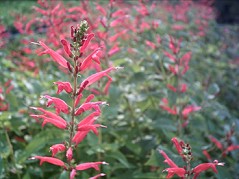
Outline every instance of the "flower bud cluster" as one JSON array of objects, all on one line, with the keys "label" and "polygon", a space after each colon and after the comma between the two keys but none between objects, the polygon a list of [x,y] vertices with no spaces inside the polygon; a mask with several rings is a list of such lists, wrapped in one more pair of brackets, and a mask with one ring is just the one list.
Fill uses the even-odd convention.
[{"label": "flower bud cluster", "polygon": [[168,172],[168,174],[166,178],[171,178],[175,175],[185,179],[189,179],[193,177],[193,179],[197,179],[201,172],[205,171],[211,168],[216,173],[217,173],[217,169],[216,166],[224,166],[224,163],[220,163],[216,160],[210,163],[204,163],[200,164],[193,168],[191,168],[191,164],[190,163],[193,158],[192,155],[191,147],[189,144],[185,144],[183,140],[179,141],[176,137],[172,138],[172,142],[173,142],[175,147],[178,152],[178,154],[182,157],[186,164],[186,166],[182,167],[178,167],[168,156],[163,150],[159,150],[160,154],[165,158],[164,162],[168,164],[170,168],[167,168],[163,170],[164,173],[164,171]]}]

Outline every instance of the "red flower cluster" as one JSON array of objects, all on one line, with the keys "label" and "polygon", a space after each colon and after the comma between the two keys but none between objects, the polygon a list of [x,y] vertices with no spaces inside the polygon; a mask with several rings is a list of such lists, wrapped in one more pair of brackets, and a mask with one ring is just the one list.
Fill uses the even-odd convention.
[{"label": "red flower cluster", "polygon": [[[191,58],[191,52],[187,52],[183,54],[181,58],[178,58],[180,52],[180,48],[181,40],[176,40],[171,36],[170,35],[169,48],[171,52],[164,51],[165,56],[170,60],[169,71],[174,75],[175,75],[176,79],[178,82],[177,86],[173,86],[172,84],[167,84],[167,88],[173,92],[178,94],[187,92],[187,86],[186,84],[181,82],[183,76],[189,69],[189,62]],[[160,107],[164,110],[173,115],[178,115],[180,119],[185,120],[185,121],[182,125],[184,128],[188,123],[188,117],[192,112],[200,110],[201,108],[200,106],[192,105],[185,105],[181,106],[177,105],[173,105],[171,108],[170,106],[167,98],[163,98],[161,102]]]},{"label": "red flower cluster", "polygon": [[6,43],[6,38],[10,37],[9,36],[9,34],[6,29],[4,25],[2,24],[0,24],[0,48],[1,50],[2,46],[3,48]]},{"label": "red flower cluster", "polygon": [[182,178],[185,179],[191,176],[193,176],[193,179],[197,179],[201,172],[205,171],[211,168],[213,171],[213,172],[217,173],[216,165],[223,166],[224,166],[224,163],[220,163],[216,160],[215,160],[211,163],[204,163],[200,164],[195,167],[191,169],[190,167],[190,163],[192,159],[192,155],[191,148],[189,144],[186,144],[182,141],[178,141],[178,139],[176,138],[172,138],[172,142],[173,142],[175,147],[179,154],[185,162],[186,164],[186,166],[182,168],[178,167],[167,155],[163,150],[161,150],[159,151],[162,156],[163,156],[165,160],[163,161],[166,163],[171,167],[166,169],[162,171],[164,171],[168,172],[168,174],[166,178],[171,178],[175,175],[177,175]]},{"label": "red flower cluster", "polygon": [[[68,57],[73,59],[73,63],[67,60],[57,52],[53,50],[40,41],[39,44],[45,50],[38,55],[49,54],[56,63],[62,67],[68,69],[73,76],[74,77],[73,84],[66,81],[58,81],[53,83],[58,86],[57,93],[58,94],[64,91],[70,95],[73,101],[73,106],[68,105],[65,101],[59,98],[48,95],[44,95],[41,97],[47,99],[46,107],[54,106],[55,110],[55,113],[44,109],[40,107],[30,107],[33,109],[40,112],[40,114],[32,114],[31,116],[37,120],[42,119],[42,127],[49,123],[62,130],[69,131],[70,140],[59,144],[55,144],[49,148],[52,153],[52,157],[38,156],[31,157],[34,159],[40,159],[40,165],[45,162],[62,167],[70,172],[70,178],[73,179],[77,173],[75,172],[93,168],[98,171],[101,164],[108,164],[105,162],[95,162],[81,163],[77,165],[72,163],[74,156],[74,151],[77,147],[77,145],[81,143],[91,130],[96,135],[98,135],[98,127],[107,127],[96,123],[96,122],[101,113],[100,106],[107,104],[105,101],[97,101],[93,102],[94,95],[90,94],[80,106],[80,101],[83,96],[83,91],[87,89],[102,78],[106,76],[109,80],[105,88],[109,88],[110,83],[112,80],[109,74],[111,71],[119,69],[119,67],[111,67],[103,71],[98,72],[88,77],[78,85],[78,74],[86,70],[93,62],[100,64],[98,53],[99,54],[100,49],[98,48],[85,58],[86,59],[80,60],[94,35],[93,33],[87,34],[88,25],[87,21],[83,21],[75,28],[71,26],[71,37],[73,42],[71,44],[64,39],[61,42]],[[75,116],[79,116],[87,111],[91,112],[90,114],[80,121],[76,121]],[[59,152],[65,152],[66,161],[56,158]],[[70,115],[71,121],[69,122],[59,115],[62,113]],[[95,179],[106,174],[101,173],[91,178]]]},{"label": "red flower cluster", "polygon": [[[226,157],[226,155],[230,152],[235,150],[239,150],[239,145],[233,144],[233,140],[231,139],[235,131],[235,125],[233,125],[230,130],[226,133],[225,137],[220,140],[212,136],[209,136],[209,140],[216,146],[216,148],[220,150],[221,152],[222,157]],[[207,158],[210,162],[212,158],[209,153],[210,153],[209,150],[204,149],[203,152],[203,153]],[[214,151],[213,148],[214,148],[213,145],[211,150],[210,148],[210,151]]]}]

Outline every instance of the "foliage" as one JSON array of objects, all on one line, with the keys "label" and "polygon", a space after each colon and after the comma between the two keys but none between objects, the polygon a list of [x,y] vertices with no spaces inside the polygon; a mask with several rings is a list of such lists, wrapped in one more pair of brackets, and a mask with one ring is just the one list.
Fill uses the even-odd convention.
[{"label": "foliage", "polygon": [[[135,179],[166,178],[168,170],[164,170],[168,167],[164,162],[165,158],[158,151],[164,151],[177,166],[184,167],[184,162],[180,156],[176,155],[172,145],[171,139],[175,137],[191,146],[193,154],[191,162],[192,166],[199,166],[203,163],[213,163],[214,159],[226,164],[222,167],[217,167],[218,174],[208,170],[200,174],[198,178],[235,178],[238,174],[238,126],[238,74],[238,27],[222,26],[216,24],[214,11],[210,4],[206,2],[175,1],[171,3],[164,1],[150,1],[146,3],[134,1],[80,1],[42,1],[34,2],[20,1],[17,8],[11,2],[1,2],[0,47],[0,122],[0,178],[68,178],[69,172],[51,164],[45,163],[40,167],[36,161],[28,159],[36,155],[49,156],[49,146],[64,141],[66,135],[60,130],[48,124],[44,129],[28,114],[32,113],[31,106],[43,106],[45,102],[38,97],[45,95],[54,96],[57,88],[52,84],[59,79],[70,82],[72,78],[67,74],[68,69],[60,68],[47,55],[39,56],[38,40],[42,42],[68,60],[70,55],[65,53],[62,47],[61,40],[70,38],[69,29],[85,19],[89,22],[89,31],[95,34],[82,58],[85,59],[93,50],[98,49],[101,64],[100,68],[93,65],[84,75],[88,76],[113,66],[123,66],[125,70],[111,74],[111,78],[105,78],[88,90],[87,94],[94,93],[98,101],[106,101],[111,106],[102,108],[102,116],[97,122],[107,125],[107,129],[99,129],[99,139],[90,132],[85,140],[81,142],[74,153],[74,157],[77,162],[98,161],[105,161],[110,164],[100,169],[107,175],[101,178],[120,179],[118,178]],[[92,169],[87,172],[82,172],[76,177],[87,178],[96,174]],[[186,67],[187,71],[181,76],[174,72],[178,68]],[[69,103],[69,97],[65,94],[59,94],[60,98]],[[185,58],[187,62],[182,66],[179,59]],[[188,108],[185,116],[184,109],[191,106],[202,108]],[[62,152],[58,157],[63,158],[66,154]],[[2,106],[10,105],[3,110]],[[186,88],[182,90],[182,83]]]}]

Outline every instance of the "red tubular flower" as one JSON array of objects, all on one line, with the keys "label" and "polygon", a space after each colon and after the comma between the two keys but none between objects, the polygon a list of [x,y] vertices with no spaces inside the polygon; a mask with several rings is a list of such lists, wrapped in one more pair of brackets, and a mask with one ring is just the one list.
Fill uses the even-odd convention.
[{"label": "red tubular flower", "polygon": [[18,31],[19,33],[24,34],[25,32],[25,30],[23,28],[23,23],[18,21],[16,21],[14,22],[14,26]]},{"label": "red tubular flower", "polygon": [[80,127],[78,126],[82,126],[88,124],[92,124],[95,120],[96,117],[100,115],[100,112],[94,112],[92,113],[79,122],[77,126]]},{"label": "red tubular flower", "polygon": [[110,23],[110,27],[114,27],[121,26],[124,20],[124,18],[122,17],[120,17],[114,20]]},{"label": "red tubular flower", "polygon": [[148,40],[147,41],[146,39],[145,44],[150,47],[154,50],[156,49],[156,45],[152,42]]},{"label": "red tubular flower", "polygon": [[75,102],[74,106],[76,107],[76,105],[77,107],[83,95],[81,94],[79,94],[76,99]]},{"label": "red tubular flower", "polygon": [[89,132],[90,131],[80,131],[76,133],[72,139],[72,142],[76,143],[74,144],[77,145],[86,137]]},{"label": "red tubular flower", "polygon": [[[9,108],[9,104],[5,100],[3,92],[3,88],[0,87],[0,111],[7,111]],[[4,85],[6,87],[10,85],[11,81],[12,80],[8,80]],[[12,86],[8,87],[5,93],[8,94],[13,86],[11,85]]]},{"label": "red tubular flower", "polygon": [[183,118],[186,119],[187,119],[189,114],[195,111],[197,111],[201,109],[201,107],[199,106],[195,106],[191,105],[186,107],[185,107],[182,112]]},{"label": "red tubular flower", "polygon": [[76,108],[75,115],[75,116],[79,115],[88,110],[94,109],[95,111],[100,112],[101,112],[99,105],[103,105],[108,103],[100,101],[99,101],[97,102],[93,102],[83,103],[77,110]]},{"label": "red tubular flower", "polygon": [[35,156],[30,159],[39,159],[40,161],[40,165],[41,165],[45,162],[50,163],[54,165],[61,166],[65,167],[65,166],[64,162],[56,158],[50,157],[36,156]]},{"label": "red tubular flower", "polygon": [[[99,112],[95,112],[91,114],[86,117],[81,121],[79,122],[77,126],[78,126],[78,131],[79,131],[75,136],[75,141],[73,142],[79,143],[79,140],[81,143],[82,139],[80,138],[84,138],[89,131],[92,130],[97,136],[98,134],[97,126],[98,127],[107,127],[99,124],[93,124],[96,119],[95,117],[100,115],[100,113]],[[86,134],[84,133],[87,132]]]},{"label": "red tubular flower", "polygon": [[45,124],[50,123],[61,129],[65,129],[67,125],[66,122],[62,122],[58,121],[53,118],[51,118],[43,116],[42,118],[44,119],[42,125],[43,128],[45,125]]},{"label": "red tubular flower", "polygon": [[177,54],[178,53],[180,49],[181,39],[177,41],[171,36],[170,35],[170,40],[169,47],[174,54]]},{"label": "red tubular flower", "polygon": [[168,57],[172,62],[176,62],[176,58],[168,52],[166,51],[164,51],[164,55]]},{"label": "red tubular flower", "polygon": [[217,167],[217,165],[224,166],[224,163],[218,163],[217,159],[216,161],[215,159],[213,163],[206,163],[200,164],[193,169],[192,171],[194,174],[194,175],[193,179],[196,179],[199,175],[200,173],[211,168],[213,171],[213,172],[217,173],[216,165]]},{"label": "red tubular flower", "polygon": [[191,52],[188,52],[184,54],[180,60],[180,65],[183,66],[182,76],[183,75],[189,70],[189,62],[191,58]]},{"label": "red tubular flower", "polygon": [[44,113],[41,115],[31,115],[32,117],[37,118],[43,118],[45,121],[43,125],[43,126],[48,122],[54,125],[59,128],[65,129],[67,125],[67,123],[64,119],[57,115],[49,111],[47,111],[41,108],[35,107],[31,107],[31,109],[38,110]]},{"label": "red tubular flower", "polygon": [[122,33],[118,33],[114,35],[109,38],[110,43],[111,42],[114,42],[118,39],[121,34]]},{"label": "red tubular flower", "polygon": [[118,33],[117,33],[109,38],[110,43],[111,42],[114,42],[121,36],[127,32],[127,29],[126,29],[122,31]]},{"label": "red tubular flower", "polygon": [[47,16],[49,12],[45,10],[39,8],[35,6],[33,6],[33,9],[38,12],[42,14],[42,15],[46,15]]},{"label": "red tubular flower", "polygon": [[[60,3],[58,4],[52,9],[50,13],[53,14],[55,14],[60,11],[61,13],[60,7],[61,9],[61,4]],[[61,14],[60,12],[59,14]]]},{"label": "red tubular flower", "polygon": [[64,39],[62,39],[61,42],[67,55],[70,57],[74,56],[73,55],[70,49],[70,44],[68,43],[69,42]]},{"label": "red tubular flower", "polygon": [[212,142],[216,145],[218,149],[223,150],[223,144],[218,140],[214,137],[213,136],[209,136],[209,138],[211,141]]},{"label": "red tubular flower", "polygon": [[39,19],[35,18],[31,20],[26,24],[25,29],[25,33],[28,34],[32,34],[33,32],[31,29],[31,27],[33,27],[35,22],[36,23],[39,21],[37,20]]},{"label": "red tubular flower", "polygon": [[[101,25],[106,29],[107,29],[106,20],[106,18],[101,18],[100,21]],[[104,39],[105,38],[106,32],[97,32],[97,34],[100,39]]]},{"label": "red tubular flower", "polygon": [[161,38],[157,33],[156,37],[157,43],[160,44],[161,44]]},{"label": "red tubular flower", "polygon": [[95,170],[99,171],[99,165],[103,164],[104,165],[109,163],[107,163],[103,161],[104,162],[92,162],[84,163],[80,164],[75,167],[76,170],[81,170],[79,171],[84,170],[86,170],[90,168],[94,168]]},{"label": "red tubular flower", "polygon": [[239,145],[233,145],[229,146],[226,150],[227,152],[239,149]]},{"label": "red tubular flower", "polygon": [[73,168],[70,174],[70,179],[74,179],[76,174],[76,170],[74,169]]},{"label": "red tubular flower", "polygon": [[112,78],[108,75],[107,74],[108,80],[108,81],[105,86],[104,90],[104,94],[108,94],[109,88],[112,81]]},{"label": "red tubular flower", "polygon": [[203,150],[203,153],[209,161],[212,161],[212,159],[210,155],[207,150]]},{"label": "red tubular flower", "polygon": [[7,88],[5,93],[7,94],[11,93],[9,92],[15,87],[12,85]]},{"label": "red tubular flower", "polygon": [[62,120],[64,121],[60,121],[55,118],[47,117],[43,115],[30,115],[31,117],[38,118],[42,118],[43,120],[42,127],[43,127],[48,123],[50,123],[57,127],[61,129],[65,129],[67,125],[66,121]]},{"label": "red tubular flower", "polygon": [[120,51],[120,47],[119,49],[118,44],[116,44],[109,50],[108,55],[109,57]]},{"label": "red tubular flower", "polygon": [[84,88],[83,89],[89,86],[99,80],[103,77],[107,75],[110,71],[120,69],[123,67],[111,67],[103,71],[96,73],[92,75],[87,78],[81,83],[80,88]]},{"label": "red tubular flower", "polygon": [[58,98],[52,97],[48,95],[46,95],[42,96],[48,100],[47,104],[47,108],[48,107],[52,104],[56,105],[54,107],[56,111],[57,115],[58,114],[61,112],[66,113],[64,114],[68,114],[69,113],[69,109],[67,104],[65,103],[66,102]]},{"label": "red tubular flower", "polygon": [[97,4],[96,9],[102,13],[102,15],[107,16],[107,12],[106,11],[103,7]]},{"label": "red tubular flower", "polygon": [[0,103],[0,111],[7,111],[9,108],[9,104],[6,104]]},{"label": "red tubular flower", "polygon": [[231,151],[239,149],[239,145],[230,145],[230,146],[226,148],[226,149],[223,153],[223,154],[221,155],[226,156],[227,153]]},{"label": "red tubular flower", "polygon": [[83,53],[84,51],[87,47],[91,40],[94,36],[94,34],[92,33],[90,34],[88,34],[85,41],[84,42],[80,49],[80,53]]},{"label": "red tubular flower", "polygon": [[188,65],[189,62],[191,58],[191,54],[193,53],[190,52],[185,53],[181,58],[180,61],[180,65]]},{"label": "red tubular flower", "polygon": [[73,151],[71,147],[67,150],[66,154],[67,160],[70,161],[72,160],[73,155]]},{"label": "red tubular flower", "polygon": [[175,30],[184,30],[185,28],[185,27],[181,25],[176,24],[172,26],[172,29]]},{"label": "red tubular flower", "polygon": [[89,125],[78,126],[77,130],[80,131],[88,131],[92,130],[96,136],[97,134],[98,136],[98,132],[97,128],[100,127],[106,128],[108,127],[98,124],[87,124]]},{"label": "red tubular flower", "polygon": [[148,24],[150,23],[144,22],[143,21],[140,25],[140,32],[145,32],[143,31],[148,30],[152,27]]},{"label": "red tubular flower", "polygon": [[97,49],[93,51],[90,55],[88,55],[80,65],[80,71],[84,71],[86,69],[91,65],[93,59],[97,64],[100,64],[99,57],[96,55],[100,52],[100,48],[97,48]]},{"label": "red tubular flower", "polygon": [[187,91],[187,85],[185,84],[181,84],[181,89],[179,90],[183,93]]},{"label": "red tubular flower", "polygon": [[173,177],[175,174],[179,176],[180,177],[184,178],[185,174],[186,174],[186,170],[184,168],[180,168],[176,167],[178,168],[168,168],[162,171],[164,172],[164,171],[168,172],[168,174],[166,178],[168,179]]},{"label": "red tubular flower", "polygon": [[169,70],[175,75],[179,73],[179,69],[178,65],[172,66],[173,65],[169,65]]},{"label": "red tubular flower", "polygon": [[68,68],[66,59],[56,52],[48,47],[47,45],[40,41],[39,40],[39,44],[46,50],[38,54],[39,55],[48,54],[52,57],[55,62],[56,62],[61,66],[65,68]]},{"label": "red tubular flower", "polygon": [[57,94],[61,93],[64,89],[67,93],[71,93],[73,91],[72,88],[71,84],[68,82],[63,82],[57,81],[59,82],[54,82],[54,85],[55,83],[58,87]]},{"label": "red tubular flower", "polygon": [[106,176],[105,175],[104,173],[101,173],[93,177],[89,178],[90,179],[97,179],[102,176]]},{"label": "red tubular flower", "polygon": [[189,69],[189,65],[187,64],[185,65],[184,66],[184,70],[183,68],[182,75],[184,75]]},{"label": "red tubular flower", "polygon": [[176,149],[181,156],[183,152],[182,145],[184,145],[184,142],[182,141],[180,141],[180,144],[177,138],[175,137],[170,140],[173,142],[173,143]]},{"label": "red tubular flower", "polygon": [[167,155],[163,150],[161,150],[159,151],[161,155],[165,158],[164,162],[168,164],[171,168],[178,168],[178,167]]},{"label": "red tubular flower", "polygon": [[180,85],[180,89],[178,89],[175,87],[169,84],[167,84],[167,88],[174,92],[177,92],[178,90],[182,93],[186,92],[187,90],[187,85],[186,84],[182,84]]},{"label": "red tubular flower", "polygon": [[85,100],[84,103],[88,103],[89,102],[93,99],[94,99],[95,95],[94,97],[94,94],[90,94]]},{"label": "red tubular flower", "polygon": [[[6,87],[6,89],[5,93],[7,94],[11,93],[10,92],[14,87],[15,86],[11,85],[12,80],[10,78],[5,84],[4,82],[4,87]],[[1,94],[2,92],[2,88],[0,92]]]},{"label": "red tubular flower", "polygon": [[42,108],[36,107],[29,107],[32,109],[37,110],[43,113],[43,115],[47,116],[48,117],[54,118],[60,121],[66,121],[64,119],[57,115],[53,113]]},{"label": "red tubular flower", "polygon": [[143,16],[146,16],[150,14],[145,4],[141,3],[141,5],[140,3],[141,7],[135,9]]},{"label": "red tubular flower", "polygon": [[167,98],[163,98],[162,101],[162,105],[159,106],[164,110],[165,110],[169,113],[173,115],[177,115],[177,110],[175,106],[172,108],[171,109],[168,105],[168,101]]},{"label": "red tubular flower", "polygon": [[118,17],[123,16],[126,14],[126,11],[122,9],[120,9],[118,10],[113,13],[112,14],[113,19],[114,18]]},{"label": "red tubular flower", "polygon": [[59,152],[65,151],[65,145],[61,144],[54,144],[56,145],[52,145],[50,148],[50,149],[52,153],[52,157],[53,157]]},{"label": "red tubular flower", "polygon": [[174,92],[177,92],[177,89],[173,86],[169,84],[167,84],[167,88]]}]

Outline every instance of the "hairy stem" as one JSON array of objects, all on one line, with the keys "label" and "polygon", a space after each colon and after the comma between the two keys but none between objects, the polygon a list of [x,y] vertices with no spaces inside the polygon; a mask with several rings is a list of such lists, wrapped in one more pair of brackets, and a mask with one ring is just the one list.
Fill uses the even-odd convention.
[{"label": "hairy stem", "polygon": [[[76,71],[74,71],[73,76],[73,87],[72,100],[72,104],[71,119],[70,128],[70,132],[69,147],[73,146],[72,145],[72,139],[74,135],[75,127],[75,102],[76,98],[77,84],[77,76]],[[74,61],[74,69],[75,69],[77,65],[76,61]]]},{"label": "hairy stem", "polygon": [[190,162],[185,163],[187,164],[186,167],[187,174],[185,179],[190,179],[191,177],[190,173],[189,175],[191,169]]}]

